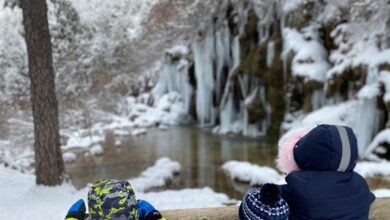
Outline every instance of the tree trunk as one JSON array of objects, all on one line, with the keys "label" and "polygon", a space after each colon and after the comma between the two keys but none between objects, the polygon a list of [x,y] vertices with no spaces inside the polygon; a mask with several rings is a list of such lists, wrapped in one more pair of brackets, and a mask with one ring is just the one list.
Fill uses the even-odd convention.
[{"label": "tree trunk", "polygon": [[62,183],[64,169],[64,165],[60,148],[58,113],[58,106],[55,91],[55,78],[52,60],[52,52],[50,35],[48,26],[47,9],[47,5],[45,0],[22,0],[21,4],[23,11],[23,21],[27,46],[29,69],[29,75],[31,82],[31,98],[34,121],[34,129],[35,141],[34,146],[35,156],[36,180],[37,184],[50,185],[57,185]]}]

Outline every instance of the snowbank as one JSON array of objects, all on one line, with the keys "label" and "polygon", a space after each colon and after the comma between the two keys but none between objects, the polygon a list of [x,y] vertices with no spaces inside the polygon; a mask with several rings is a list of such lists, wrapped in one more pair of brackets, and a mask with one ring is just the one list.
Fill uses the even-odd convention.
[{"label": "snowbank", "polygon": [[384,161],[382,162],[358,162],[356,167],[355,170],[356,172],[360,174],[364,177],[381,176],[390,176],[390,162],[386,162]]},{"label": "snowbank", "polygon": [[283,6],[283,12],[287,13],[291,11],[293,11],[299,9],[299,7],[305,2],[302,0],[287,0],[282,3],[284,3]]},{"label": "snowbank", "polygon": [[23,172],[29,170],[25,168],[27,168],[31,167],[34,163],[34,154],[32,150],[31,149],[27,149],[20,153],[14,154],[13,155],[9,148],[1,146],[1,142],[0,144],[0,165],[4,164],[12,168]]},{"label": "snowbank", "polygon": [[[0,201],[0,214],[2,218],[23,220],[32,219],[63,219],[71,205],[76,201],[81,198],[87,201],[88,188],[78,190],[68,183],[55,187],[35,186],[35,175],[23,173],[0,165],[0,194],[2,197]],[[162,179],[166,180],[172,177],[172,173],[178,171],[180,166],[177,162],[173,162],[166,158],[162,158],[156,162],[155,166],[148,169],[142,173],[140,177],[130,180],[136,191],[137,198],[148,200],[158,209],[202,208],[207,207],[217,207],[234,202],[225,195],[221,193],[217,193],[209,188],[193,189],[171,190],[146,193],[137,191],[137,189],[147,189],[139,184],[144,184],[150,187],[155,187],[154,182],[160,182],[159,186],[163,186]]]},{"label": "snowbank", "polygon": [[66,145],[62,148],[64,149],[79,148],[85,148],[89,147],[94,144],[101,142],[104,140],[104,137],[95,135],[93,136],[82,136],[84,135],[80,133],[82,132],[74,132],[74,134],[70,137],[69,138]]},{"label": "snowbank", "polygon": [[[268,167],[264,166],[260,166],[246,162],[230,161],[223,164],[222,168],[229,174],[231,178],[241,181],[250,183],[251,185],[269,183],[285,184],[284,176],[278,173],[275,169]],[[385,176],[390,176],[390,162],[383,161],[381,162],[358,162],[355,171],[364,177]]]},{"label": "snowbank", "polygon": [[226,195],[222,193],[218,193],[214,192],[211,188],[205,187],[206,188],[196,189],[170,190],[159,192],[154,192],[143,194],[144,193],[138,194],[138,198],[147,200],[157,207],[161,210],[182,209],[196,208],[215,207],[219,207],[223,206],[227,204],[235,203],[236,201],[229,199]]},{"label": "snowbank", "polygon": [[181,168],[180,164],[178,162],[172,161],[168,158],[161,158],[156,161],[154,165],[150,167],[141,173],[139,177],[129,180],[132,184],[135,191],[140,192],[144,192],[148,190],[156,187],[160,187],[164,186],[167,182],[173,178],[174,174],[179,172]]},{"label": "snowbank", "polygon": [[371,157],[372,153],[379,147],[380,147],[380,144],[386,143],[390,143],[390,129],[385,129],[377,134],[365,152],[365,156],[367,157]]},{"label": "snowbank", "polygon": [[98,156],[102,155],[104,151],[103,147],[100,145],[96,145],[92,147],[91,147],[89,151],[91,155]]},{"label": "snowbank", "polygon": [[374,195],[378,198],[383,197],[390,197],[390,189],[378,189],[373,191]]},{"label": "snowbank", "polygon": [[87,199],[87,189],[77,190],[70,184],[66,184],[56,187],[35,186],[35,176],[31,174],[24,174],[14,170],[0,166],[0,193],[2,197],[0,204],[0,212],[2,217],[6,219],[21,219],[19,220],[28,219],[63,219],[65,216],[68,209],[74,202],[80,198]]},{"label": "snowbank", "polygon": [[62,154],[64,162],[68,163],[73,162],[75,161],[77,157],[75,153],[71,152],[66,152]]},{"label": "snowbank", "polygon": [[222,168],[230,175],[232,179],[236,179],[245,182],[249,182],[251,185],[267,183],[280,183],[284,181],[284,177],[278,173],[275,169],[268,167],[255,165],[248,162],[230,161],[223,164]]}]

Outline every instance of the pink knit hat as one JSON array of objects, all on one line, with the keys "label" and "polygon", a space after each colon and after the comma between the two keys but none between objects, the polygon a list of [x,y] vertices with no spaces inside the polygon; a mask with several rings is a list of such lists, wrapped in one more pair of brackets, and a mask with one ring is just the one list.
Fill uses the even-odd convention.
[{"label": "pink knit hat", "polygon": [[277,166],[281,171],[287,174],[292,173],[290,172],[301,170],[294,159],[293,150],[297,142],[309,132],[310,130],[306,128],[304,128],[292,133],[286,137],[282,138],[280,142],[279,143],[279,148],[278,155],[276,160]]}]

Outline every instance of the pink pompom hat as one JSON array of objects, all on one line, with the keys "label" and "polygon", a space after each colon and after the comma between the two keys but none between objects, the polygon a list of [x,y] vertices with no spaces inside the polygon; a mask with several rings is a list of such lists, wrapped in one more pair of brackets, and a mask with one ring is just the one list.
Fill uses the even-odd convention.
[{"label": "pink pompom hat", "polygon": [[279,145],[278,155],[276,160],[277,166],[281,171],[287,174],[288,174],[294,171],[299,171],[300,169],[296,162],[294,158],[293,151],[294,148],[298,141],[308,133],[311,130],[307,128],[303,128],[289,134],[288,134],[280,140]]}]

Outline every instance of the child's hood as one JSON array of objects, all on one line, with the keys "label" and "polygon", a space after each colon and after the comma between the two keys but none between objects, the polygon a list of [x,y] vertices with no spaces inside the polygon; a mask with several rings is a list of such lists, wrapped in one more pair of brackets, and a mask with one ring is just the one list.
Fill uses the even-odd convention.
[{"label": "child's hood", "polygon": [[294,158],[301,170],[320,170],[348,172],[352,172],[356,165],[358,154],[357,142],[356,137],[352,129],[348,127],[331,125],[319,125],[313,129],[301,139],[297,143],[293,150]]}]

